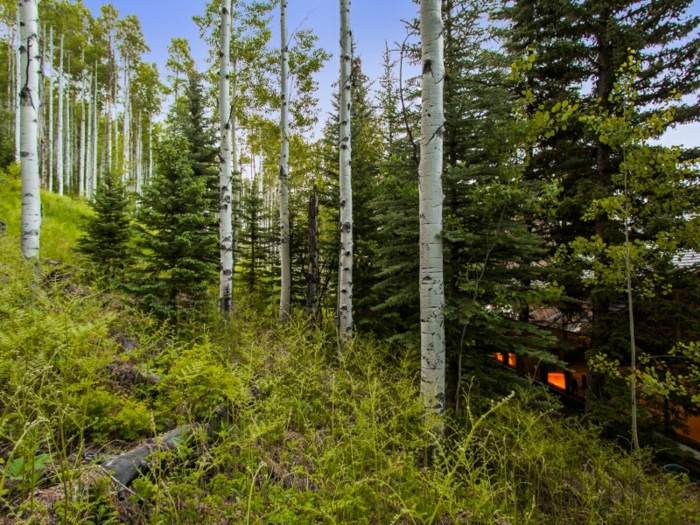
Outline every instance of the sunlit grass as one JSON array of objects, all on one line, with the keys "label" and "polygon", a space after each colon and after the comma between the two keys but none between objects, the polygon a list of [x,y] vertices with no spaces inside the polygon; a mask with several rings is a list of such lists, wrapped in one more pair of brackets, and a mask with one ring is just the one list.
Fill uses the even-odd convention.
[{"label": "sunlit grass", "polygon": [[[84,200],[65,196],[60,196],[54,193],[42,191],[42,213],[41,246],[40,257],[44,260],[56,260],[64,262],[74,262],[75,255],[72,249],[81,233],[81,226],[84,219],[90,212],[90,208]],[[7,171],[0,170],[0,218],[7,226],[7,233],[10,237],[19,239],[21,215],[21,184],[17,167],[14,165],[9,167]]]}]

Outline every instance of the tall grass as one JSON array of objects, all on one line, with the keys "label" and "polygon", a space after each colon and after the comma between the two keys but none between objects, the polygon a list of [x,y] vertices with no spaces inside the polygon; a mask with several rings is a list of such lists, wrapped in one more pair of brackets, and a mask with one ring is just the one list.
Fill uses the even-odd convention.
[{"label": "tall grass", "polygon": [[[81,227],[84,219],[90,214],[90,209],[84,201],[47,192],[42,192],[41,258],[45,260],[58,260],[69,263],[74,261],[75,255],[72,249],[81,233]],[[17,165],[12,165],[6,170],[0,169],[0,220],[7,225],[7,234],[12,238],[19,239],[21,214],[21,184]]]},{"label": "tall grass", "polygon": [[[559,415],[557,402],[540,389],[518,387],[508,398],[485,399],[481,393],[465,396],[466,412],[448,422],[446,436],[434,436],[417,399],[418,367],[414,354],[394,355],[380,342],[361,337],[339,359],[332,330],[314,328],[301,316],[282,327],[252,306],[241,307],[232,323],[196,324],[176,333],[128,307],[120,296],[96,291],[68,270],[48,278],[20,259],[15,222],[8,234],[0,237],[0,517],[11,523],[231,523],[300,524],[314,523],[625,524],[700,524],[700,503],[697,489],[684,478],[660,473],[644,454],[634,457],[599,439],[596,429]],[[154,454],[148,470],[119,496],[108,480],[94,483],[97,463],[138,441],[183,423],[195,424],[196,432],[175,450]],[[52,196],[56,207],[46,206],[44,239],[48,257],[61,255],[48,236],[60,235],[68,248],[77,235],[74,221],[85,212],[82,203]],[[0,194],[0,213],[13,208],[17,190],[3,188]]]}]

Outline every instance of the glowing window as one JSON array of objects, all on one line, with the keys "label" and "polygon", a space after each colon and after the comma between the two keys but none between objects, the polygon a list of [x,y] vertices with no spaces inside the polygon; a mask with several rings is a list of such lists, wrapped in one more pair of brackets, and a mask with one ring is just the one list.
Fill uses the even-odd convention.
[{"label": "glowing window", "polygon": [[517,363],[517,356],[513,353],[508,353],[508,366],[515,368]]},{"label": "glowing window", "polygon": [[564,372],[547,372],[547,380],[548,384],[562,390],[566,390],[566,378]]},{"label": "glowing window", "polygon": [[505,360],[504,354],[496,352],[494,356],[495,356],[496,360],[504,364]]}]

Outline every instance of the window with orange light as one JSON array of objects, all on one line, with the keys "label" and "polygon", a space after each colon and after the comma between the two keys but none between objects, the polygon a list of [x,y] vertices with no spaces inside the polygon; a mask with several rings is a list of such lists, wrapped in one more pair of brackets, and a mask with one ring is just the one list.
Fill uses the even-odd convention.
[{"label": "window with orange light", "polygon": [[508,353],[508,366],[515,368],[517,364],[517,358],[516,354],[512,353]]},{"label": "window with orange light", "polygon": [[566,377],[564,372],[547,372],[547,383],[550,385],[562,390],[566,390]]},{"label": "window with orange light", "polygon": [[505,363],[505,359],[504,354],[498,352],[494,354],[495,359],[501,363]]}]

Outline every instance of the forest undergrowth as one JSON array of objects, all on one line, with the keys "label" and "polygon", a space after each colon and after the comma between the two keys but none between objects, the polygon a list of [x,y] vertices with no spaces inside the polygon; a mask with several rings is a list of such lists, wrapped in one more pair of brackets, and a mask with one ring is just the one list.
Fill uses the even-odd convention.
[{"label": "forest undergrowth", "polygon": [[[238,297],[238,310],[230,323],[200,322],[175,331],[137,311],[121,294],[97,289],[86,278],[79,258],[69,252],[86,209],[77,201],[51,195],[44,209],[45,255],[39,271],[21,259],[15,223],[17,189],[5,184],[0,190],[0,219],[9,224],[0,238],[0,523],[437,523],[677,524],[700,523],[700,496],[687,478],[663,473],[652,464],[649,453],[634,456],[600,439],[595,428],[561,415],[557,401],[538,387],[518,387],[506,398],[466,394],[464,414],[448,419],[444,437],[436,438],[418,399],[418,355],[361,336],[339,355],[333,329],[315,327],[300,314],[283,327],[256,309],[253,298]],[[140,476],[127,486],[117,486],[98,467],[107,459],[175,427],[189,429],[173,449],[153,452]]]}]

